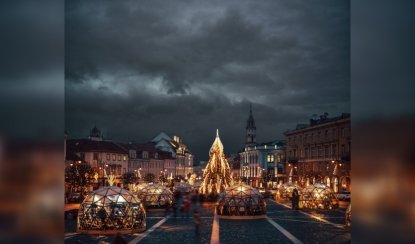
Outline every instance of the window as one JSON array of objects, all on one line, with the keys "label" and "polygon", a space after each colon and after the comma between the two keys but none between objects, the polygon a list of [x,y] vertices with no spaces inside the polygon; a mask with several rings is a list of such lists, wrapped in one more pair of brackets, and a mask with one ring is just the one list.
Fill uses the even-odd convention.
[{"label": "window", "polygon": [[123,168],[123,174],[127,173],[126,172],[126,168]]},{"label": "window", "polygon": [[85,153],[81,152],[80,154],[80,158],[84,160],[85,160]]},{"label": "window", "polygon": [[106,160],[110,160],[110,154],[106,154]]},{"label": "window", "polygon": [[269,163],[273,163],[274,161],[274,155],[272,154],[268,154],[267,157],[267,162]]},{"label": "window", "polygon": [[118,155],[118,161],[121,161],[121,155]]},{"label": "window", "polygon": [[154,156],[155,159],[158,159],[158,153],[156,152]]},{"label": "window", "polygon": [[344,156],[345,152],[345,146],[343,143],[341,146],[341,152]]},{"label": "window", "polygon": [[143,151],[142,156],[143,158],[147,159],[148,157],[148,152],[147,151]]},{"label": "window", "polygon": [[127,156],[124,155],[123,157],[123,161],[126,161],[127,160]]},{"label": "window", "polygon": [[116,155],[114,154],[112,154],[112,161],[116,161]]},{"label": "window", "polygon": [[328,134],[328,130],[326,130],[325,133],[325,140],[328,140],[329,139]]},{"label": "window", "polygon": [[117,167],[118,175],[121,175],[121,167]]},{"label": "window", "polygon": [[332,157],[336,157],[336,144],[333,144],[332,147]]},{"label": "window", "polygon": [[329,147],[327,144],[325,147],[325,157],[328,158],[329,156]]},{"label": "window", "polygon": [[93,160],[98,160],[98,158],[99,154],[97,153],[93,153]]}]

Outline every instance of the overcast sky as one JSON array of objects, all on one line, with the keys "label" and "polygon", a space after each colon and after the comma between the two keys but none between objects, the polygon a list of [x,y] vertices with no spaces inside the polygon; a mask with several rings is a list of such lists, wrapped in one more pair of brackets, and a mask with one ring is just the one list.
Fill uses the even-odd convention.
[{"label": "overcast sky", "polygon": [[227,154],[238,152],[244,143],[246,121],[249,114],[249,104],[253,103],[253,113],[257,128],[257,141],[264,142],[284,138],[283,132],[307,121],[312,115],[328,112],[331,117],[350,110],[350,14],[348,1],[311,1],[305,0],[275,1],[247,1],[243,0],[227,1],[149,1],[66,1],[65,52],[65,127],[71,138],[87,137],[95,122],[105,135],[116,141],[126,142],[131,139],[137,142],[146,142],[162,131],[181,136],[198,160],[207,160],[210,147],[218,127]]}]

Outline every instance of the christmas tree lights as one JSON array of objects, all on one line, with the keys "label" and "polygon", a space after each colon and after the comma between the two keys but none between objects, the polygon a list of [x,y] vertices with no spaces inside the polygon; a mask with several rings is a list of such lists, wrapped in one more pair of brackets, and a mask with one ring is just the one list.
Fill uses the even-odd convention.
[{"label": "christmas tree lights", "polygon": [[219,137],[219,133],[217,129],[217,134],[209,153],[210,157],[208,163],[205,168],[203,175],[203,179],[200,191],[202,194],[209,195],[213,194],[217,195],[224,191],[228,187],[232,185],[233,181],[229,165],[225,157],[224,152],[224,148],[222,143]]}]

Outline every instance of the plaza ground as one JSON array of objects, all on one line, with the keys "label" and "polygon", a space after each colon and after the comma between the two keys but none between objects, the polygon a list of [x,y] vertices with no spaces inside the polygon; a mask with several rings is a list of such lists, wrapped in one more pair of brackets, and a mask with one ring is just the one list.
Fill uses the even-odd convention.
[{"label": "plaza ground", "polygon": [[[147,211],[147,227],[145,232],[121,236],[129,243],[219,243],[230,243],[234,244],[255,243],[349,243],[351,239],[350,229],[344,225],[345,221],[345,212],[348,202],[341,202],[340,208],[332,210],[290,210],[290,202],[276,202],[271,199],[267,199],[267,218],[263,219],[247,220],[236,220],[222,219],[215,217],[211,204],[205,204],[199,207],[201,211],[201,222],[199,235],[195,234],[193,220],[192,216],[181,216],[179,213],[175,218],[172,212],[168,213],[164,211]],[[65,219],[65,243],[99,243],[97,242],[111,243],[115,236],[94,236],[76,233],[76,219]]]}]

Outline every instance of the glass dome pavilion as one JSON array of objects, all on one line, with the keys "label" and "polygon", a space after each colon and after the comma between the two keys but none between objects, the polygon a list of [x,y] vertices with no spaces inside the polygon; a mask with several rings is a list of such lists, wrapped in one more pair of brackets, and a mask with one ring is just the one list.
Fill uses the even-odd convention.
[{"label": "glass dome pavilion", "polygon": [[103,187],[89,194],[81,204],[78,214],[77,228],[79,233],[96,234],[135,233],[144,231],[146,227],[146,212],[140,200],[129,191],[119,187],[111,186],[109,187]]},{"label": "glass dome pavilion", "polygon": [[219,215],[238,216],[247,216],[264,215],[266,212],[266,204],[264,199],[257,189],[252,187],[245,184],[240,183],[235,185],[228,187],[225,191],[220,194],[219,199],[217,205],[217,212]]}]

